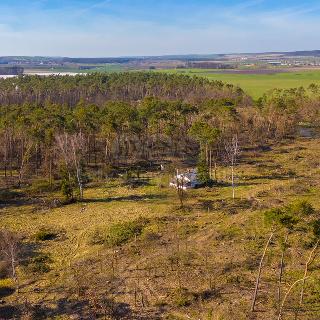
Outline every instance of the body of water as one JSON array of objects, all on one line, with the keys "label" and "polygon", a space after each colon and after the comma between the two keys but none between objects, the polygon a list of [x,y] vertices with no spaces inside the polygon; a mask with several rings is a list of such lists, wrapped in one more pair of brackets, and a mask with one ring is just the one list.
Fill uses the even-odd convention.
[{"label": "body of water", "polygon": [[[73,76],[79,74],[83,74],[85,75],[87,73],[81,73],[63,72],[45,72],[39,73],[41,72],[37,72],[33,73],[31,72],[29,73],[25,73],[25,75],[39,75],[44,76],[57,75],[66,76],[64,75],[69,75]],[[0,78],[8,78],[17,77],[17,75],[0,75]]]}]

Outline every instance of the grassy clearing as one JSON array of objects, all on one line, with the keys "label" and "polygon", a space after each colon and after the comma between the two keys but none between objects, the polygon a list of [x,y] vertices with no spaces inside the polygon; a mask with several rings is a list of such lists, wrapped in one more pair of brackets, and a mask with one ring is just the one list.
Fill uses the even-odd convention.
[{"label": "grassy clearing", "polygon": [[311,71],[291,72],[284,73],[264,74],[234,74],[214,73],[214,70],[192,69],[175,69],[173,70],[161,70],[161,72],[176,73],[205,77],[213,80],[217,80],[237,85],[254,98],[258,98],[268,91],[275,88],[284,89],[294,88],[304,86],[302,87],[307,87],[312,83],[320,84],[320,71]]},{"label": "grassy clearing", "polygon": [[[128,319],[248,319],[258,260],[270,229],[264,224],[263,213],[267,209],[285,205],[299,199],[309,201],[318,212],[320,208],[318,197],[320,189],[319,153],[320,149],[319,140],[301,140],[296,142],[275,146],[268,152],[243,151],[241,163],[237,168],[237,181],[236,200],[232,200],[232,190],[228,184],[208,189],[191,190],[187,192],[184,209],[179,208],[179,201],[175,191],[159,183],[168,179],[157,174],[149,175],[152,181],[149,185],[133,188],[121,186],[115,181],[90,188],[85,191],[86,202],[71,204],[52,209],[21,201],[0,206],[0,226],[22,233],[26,258],[19,268],[21,287],[20,294],[11,292],[0,298],[5,300],[7,306],[27,301],[44,312],[46,319],[71,319],[78,311],[84,319],[92,317],[96,297],[106,297],[104,308],[114,315],[124,313]],[[272,319],[276,308],[275,295],[279,257],[281,250],[279,235],[274,241],[267,255],[258,302],[256,319]],[[284,291],[303,273],[303,264],[309,251],[311,238],[304,232],[300,231],[291,236],[287,255],[283,286]],[[319,258],[317,258],[311,271],[312,279],[306,288],[306,306],[312,306],[312,312],[304,313],[302,319],[319,319]],[[230,173],[229,168],[219,168],[218,175],[220,180],[228,181]],[[2,280],[3,287],[11,286],[8,280]],[[290,308],[285,311],[286,316],[293,316]],[[298,291],[289,302],[294,304]],[[104,309],[99,307],[102,315]]]}]

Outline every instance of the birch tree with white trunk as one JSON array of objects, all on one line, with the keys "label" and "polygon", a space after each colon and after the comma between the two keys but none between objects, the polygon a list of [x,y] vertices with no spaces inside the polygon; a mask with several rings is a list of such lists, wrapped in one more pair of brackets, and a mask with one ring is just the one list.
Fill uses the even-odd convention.
[{"label": "birch tree with white trunk", "polygon": [[227,162],[230,167],[231,171],[231,175],[232,193],[232,198],[235,199],[235,190],[236,186],[235,181],[235,169],[241,151],[240,150],[239,142],[238,137],[237,135],[233,135],[231,139],[226,141],[225,144],[225,157]]},{"label": "birch tree with white trunk", "polygon": [[72,179],[72,175],[74,172],[77,183],[79,191],[79,197],[81,201],[83,198],[83,181],[82,174],[83,176],[82,167],[82,163],[84,155],[85,145],[85,136],[81,132],[72,134],[64,133],[56,136],[56,140],[66,167],[68,171],[70,181]]}]

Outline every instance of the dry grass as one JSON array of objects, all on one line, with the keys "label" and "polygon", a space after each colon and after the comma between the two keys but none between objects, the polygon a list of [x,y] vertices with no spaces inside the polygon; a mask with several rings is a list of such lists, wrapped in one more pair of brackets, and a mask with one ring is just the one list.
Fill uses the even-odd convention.
[{"label": "dry grass", "polygon": [[[257,312],[253,315],[249,312],[258,259],[269,231],[263,220],[263,213],[265,209],[288,203],[296,199],[304,199],[310,201],[316,209],[320,209],[318,198],[320,183],[319,159],[320,145],[318,140],[301,140],[281,146],[273,146],[271,151],[259,153],[245,152],[238,168],[238,184],[235,201],[231,199],[231,187],[227,185],[213,188],[188,191],[184,210],[179,209],[179,201],[174,190],[161,187],[159,181],[165,179],[154,175],[151,185],[132,189],[118,186],[116,182],[85,190],[86,201],[50,209],[33,204],[20,202],[0,208],[0,225],[24,235],[25,259],[19,268],[21,291],[4,297],[7,305],[19,305],[25,314],[33,314],[33,318],[74,319],[75,314],[85,319],[94,318],[105,313],[114,318],[135,319],[251,319],[270,319],[275,317],[276,307],[275,297],[281,233],[273,242],[265,263],[258,302]],[[136,220],[140,218],[147,218],[148,222],[140,233],[121,246],[94,244],[89,240],[97,229],[104,230],[115,224]],[[283,288],[286,289],[303,274],[303,265],[309,250],[310,235],[300,231],[292,236],[287,254]],[[301,314],[299,319],[319,319],[319,272],[316,267],[320,264],[319,258],[312,269],[312,280],[308,285],[306,299],[308,312]],[[36,272],[30,269],[30,260],[42,255],[48,256],[46,272]],[[43,228],[55,231],[55,238],[45,241],[36,241],[35,236]],[[229,174],[228,168],[220,168],[218,177],[225,179]],[[286,310],[284,319],[292,319],[292,310]],[[33,305],[44,312],[45,316],[34,312]],[[294,306],[297,291],[290,300]],[[29,307],[23,306],[27,298]]]}]

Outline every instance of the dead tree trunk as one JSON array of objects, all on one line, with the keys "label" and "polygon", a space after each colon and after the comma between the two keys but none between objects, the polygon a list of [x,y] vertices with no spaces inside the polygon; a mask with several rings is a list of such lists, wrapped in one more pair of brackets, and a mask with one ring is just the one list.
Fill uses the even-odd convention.
[{"label": "dead tree trunk", "polygon": [[283,242],[283,247],[281,257],[279,269],[278,286],[277,291],[277,295],[278,305],[280,309],[281,297],[281,287],[282,279],[284,268],[284,259],[286,248],[287,243],[288,241],[289,233],[287,233],[285,239],[284,244]]},{"label": "dead tree trunk", "polygon": [[280,320],[282,319],[283,309],[286,301],[289,295],[292,290],[299,282],[304,281],[306,280],[305,276],[304,278],[298,280],[294,282],[288,290],[283,300],[279,309],[278,318],[276,319]]},{"label": "dead tree trunk", "polygon": [[270,235],[266,244],[261,258],[260,261],[256,283],[253,298],[251,307],[251,311],[254,312],[255,310],[256,301],[259,288],[260,281],[263,264],[266,253],[270,243],[274,235],[274,233],[273,231]]},{"label": "dead tree trunk", "polygon": [[304,292],[305,284],[309,268],[310,265],[312,264],[316,257],[314,254],[318,247],[320,242],[320,240],[318,240],[313,248],[305,265],[304,275],[303,279],[302,286],[300,294],[300,299],[299,304],[300,306],[303,304]]}]

